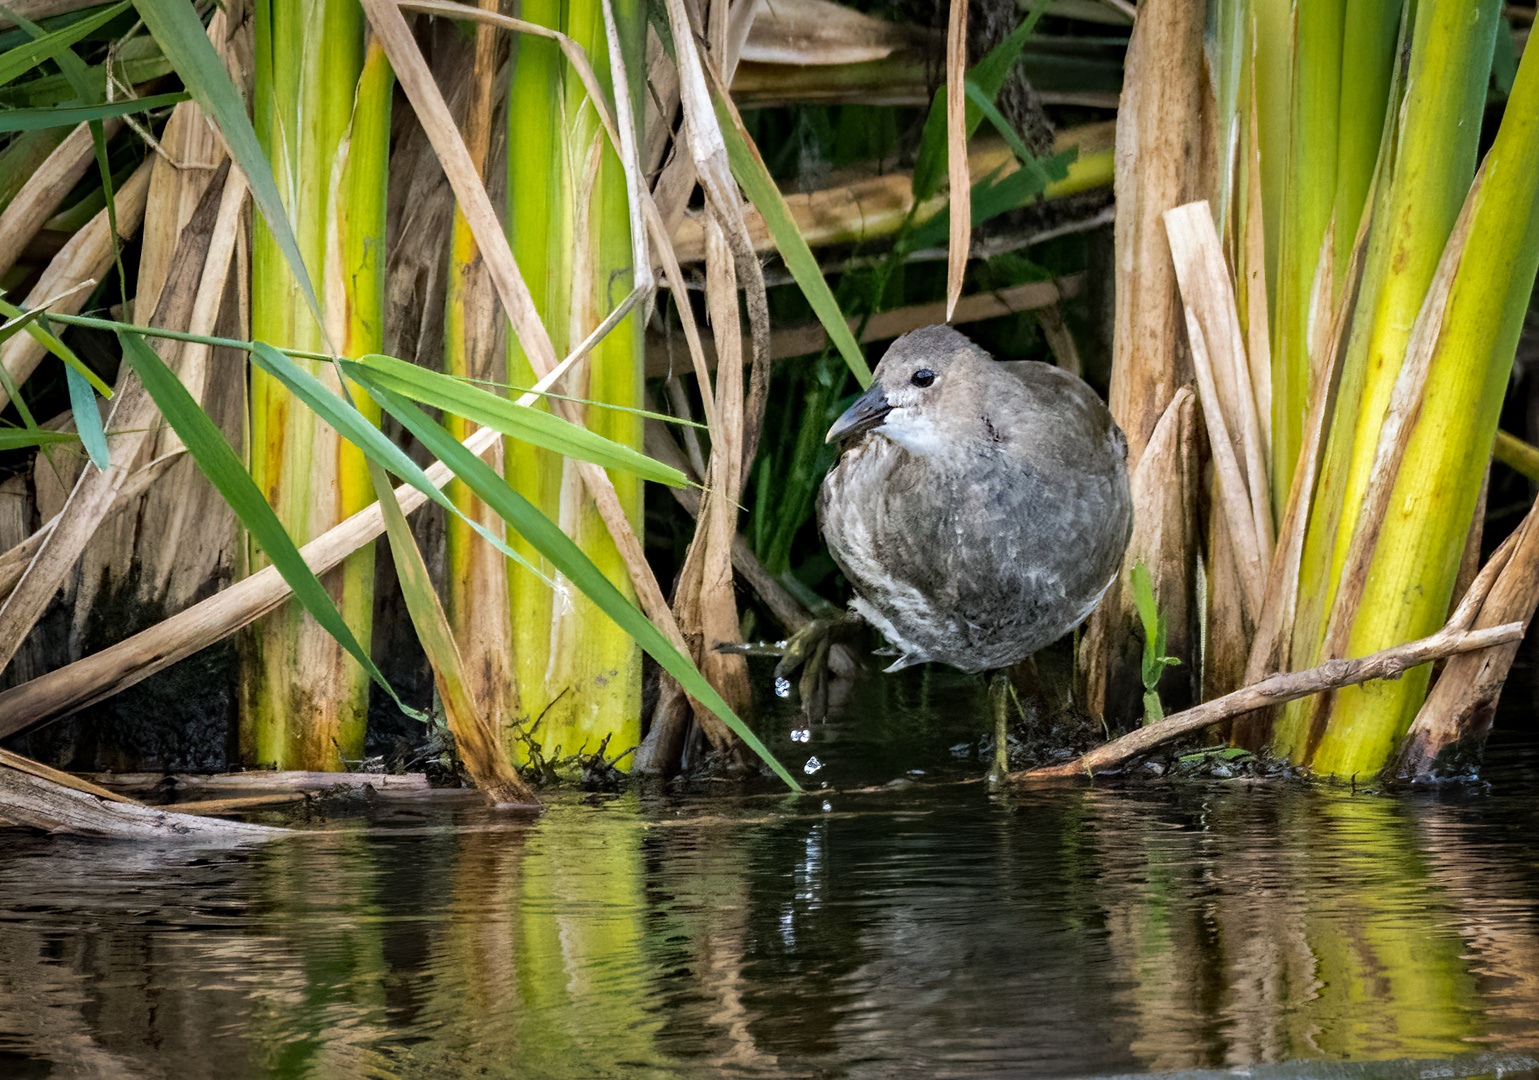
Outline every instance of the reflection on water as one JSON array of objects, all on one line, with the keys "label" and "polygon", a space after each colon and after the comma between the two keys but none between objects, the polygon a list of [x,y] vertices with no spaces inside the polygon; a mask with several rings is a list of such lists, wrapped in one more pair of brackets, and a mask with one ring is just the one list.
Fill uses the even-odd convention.
[{"label": "reflection on water", "polygon": [[992,800],[976,783],[791,797],[565,799],[536,822],[493,817],[470,802],[405,809],[255,849],[213,854],[0,832],[0,1077],[780,1077],[1080,1076],[1295,1063],[1271,1076],[1323,1071],[1325,1062],[1423,1059],[1374,1076],[1512,1072],[1539,1058],[1539,837],[1531,774],[1481,792],[1395,798],[1236,783],[1167,789],[1051,790]]}]

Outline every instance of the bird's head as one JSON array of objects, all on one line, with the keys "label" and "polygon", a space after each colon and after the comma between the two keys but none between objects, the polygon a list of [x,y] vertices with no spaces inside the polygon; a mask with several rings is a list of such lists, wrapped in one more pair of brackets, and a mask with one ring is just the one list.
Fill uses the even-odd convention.
[{"label": "bird's head", "polygon": [[966,381],[969,367],[992,362],[986,351],[949,326],[937,325],[913,331],[897,339],[875,369],[871,385],[831,426],[824,441],[831,443],[850,440],[875,429],[914,453],[929,453],[945,425],[952,405],[967,397],[967,387],[950,383]]}]

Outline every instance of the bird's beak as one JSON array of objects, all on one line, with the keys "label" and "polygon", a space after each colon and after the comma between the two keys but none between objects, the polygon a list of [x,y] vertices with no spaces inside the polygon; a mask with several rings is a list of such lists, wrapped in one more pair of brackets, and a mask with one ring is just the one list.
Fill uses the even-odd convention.
[{"label": "bird's beak", "polygon": [[835,443],[843,439],[857,435],[879,426],[893,407],[887,398],[880,384],[874,382],[832,425],[825,438],[826,443]]}]

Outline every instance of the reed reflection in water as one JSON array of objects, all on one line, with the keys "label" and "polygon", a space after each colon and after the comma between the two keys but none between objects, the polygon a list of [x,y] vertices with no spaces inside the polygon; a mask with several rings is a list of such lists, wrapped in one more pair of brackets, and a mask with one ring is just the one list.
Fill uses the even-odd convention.
[{"label": "reed reflection in water", "polygon": [[525,1077],[1082,1075],[1310,1060],[1453,1058],[1484,1050],[1539,1055],[1539,864],[1532,799],[1491,795],[1444,801],[1235,785],[1168,790],[1056,790],[991,801],[976,785],[792,799],[562,801],[537,821],[510,824],[468,804],[411,811],[242,852],[211,854],[0,833],[0,1077]]}]

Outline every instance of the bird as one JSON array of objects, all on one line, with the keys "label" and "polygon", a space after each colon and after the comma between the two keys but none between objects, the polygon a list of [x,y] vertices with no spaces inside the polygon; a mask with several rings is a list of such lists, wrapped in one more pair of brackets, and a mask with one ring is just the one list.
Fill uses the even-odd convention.
[{"label": "bird", "polygon": [[998,360],[952,327],[937,324],[898,337],[879,363],[868,388],[830,427],[825,440],[841,450],[819,490],[818,519],[828,550],[856,593],[850,608],[883,634],[898,656],[887,671],[935,661],[970,673],[994,672],[995,752],[991,778],[1004,778],[1006,669],[1062,637],[1088,617],[1117,576],[1133,530],[1133,504],[1127,466],[1127,440],[1100,397],[1078,377],[1048,363]]}]

